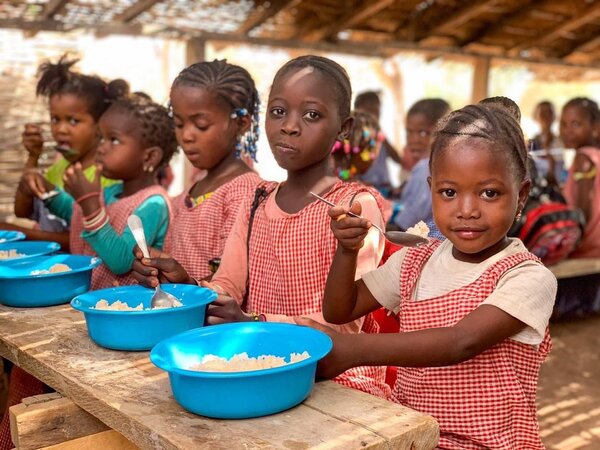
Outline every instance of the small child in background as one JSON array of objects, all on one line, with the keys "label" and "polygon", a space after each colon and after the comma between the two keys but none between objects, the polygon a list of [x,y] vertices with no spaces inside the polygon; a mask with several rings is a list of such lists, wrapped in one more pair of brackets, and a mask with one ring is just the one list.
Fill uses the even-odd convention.
[{"label": "small child in background", "polygon": [[[98,145],[98,121],[112,100],[121,97],[127,84],[124,80],[117,80],[107,83],[97,77],[80,74],[70,70],[77,60],[67,60],[66,54],[55,64],[48,62],[41,65],[39,69],[40,76],[35,93],[48,98],[52,135],[57,144],[56,150],[64,155],[45,171],[44,177],[55,186],[62,187],[64,171],[72,164],[80,163],[87,178],[91,180],[95,177],[96,167],[94,163],[96,150]],[[29,154],[24,173],[16,193],[14,210],[16,217],[31,218],[39,223],[39,229],[31,229],[20,227],[2,225],[2,228],[9,228],[24,232],[29,240],[47,240],[59,242],[64,251],[69,249],[69,238],[67,222],[53,215],[45,208],[42,200],[43,192],[43,185],[34,183],[38,173],[38,161],[43,149],[44,142],[40,126],[36,124],[26,124],[23,134],[23,144]],[[102,176],[100,184],[104,187],[117,183]]]},{"label": "small child in background", "polygon": [[569,257],[576,258],[600,258],[600,178],[598,171],[600,164],[600,149],[598,131],[600,127],[600,111],[596,102],[587,98],[573,98],[564,105],[560,120],[560,136],[567,148],[576,148],[576,155],[570,168],[564,188],[564,194],[568,204],[582,210],[586,219],[586,224],[582,241],[580,245]]},{"label": "small child in background", "polygon": [[[222,61],[196,63],[183,70],[175,80],[171,89],[171,106],[179,144],[194,167],[206,171],[206,175],[186,192],[174,199],[174,218],[168,232],[164,249],[164,253],[151,249],[151,257],[157,259],[157,264],[148,266],[137,260],[134,264],[134,276],[142,282],[151,274],[158,275],[162,281],[168,279],[172,271],[185,271],[192,279],[201,280],[211,276],[218,263],[242,201],[252,196],[260,178],[240,157],[244,155],[256,160],[256,143],[259,133],[259,98],[252,78],[244,68]],[[139,252],[135,255],[141,259],[143,255]]]},{"label": "small child in background", "polygon": [[[328,331],[334,342],[333,350],[319,365],[320,375],[331,377],[353,366],[390,364],[398,366],[398,377],[392,395],[393,401],[434,416],[440,425],[440,448],[542,449],[537,420],[535,399],[539,370],[551,346],[548,325],[556,292],[556,279],[519,240],[507,238],[507,232],[525,204],[530,185],[527,173],[527,151],[521,128],[509,112],[495,104],[480,104],[465,107],[448,115],[440,122],[431,152],[431,190],[435,222],[447,239],[416,248],[404,249],[392,255],[385,265],[355,281],[353,269],[363,238],[369,230],[368,220],[349,217],[347,207],[330,208],[331,227],[339,243],[328,278],[323,307],[324,318],[333,323],[343,323],[357,319],[382,306],[399,315],[400,334],[346,335]],[[299,319],[297,323],[328,329],[308,320]],[[360,205],[355,203],[349,211],[360,212]]]},{"label": "small child in background", "polygon": [[[210,283],[202,283],[222,294],[207,309],[207,324],[214,324],[227,322],[263,320],[294,323],[294,317],[307,316],[324,323],[322,315],[322,297],[328,272],[337,244],[326,219],[327,205],[315,199],[309,192],[314,192],[337,204],[360,200],[363,206],[362,214],[372,222],[383,226],[379,195],[374,189],[353,183],[346,183],[330,175],[331,150],[336,140],[343,141],[348,135],[352,122],[350,114],[351,85],[345,70],[332,60],[316,56],[301,56],[286,63],[275,75],[267,104],[266,131],[271,149],[278,164],[287,171],[288,177],[284,183],[261,183],[255,193],[244,201],[226,244],[220,267]],[[390,388],[385,383],[385,368],[355,368],[337,378],[337,382],[386,398]],[[358,275],[377,267],[383,247],[383,240],[374,228],[360,253],[360,260],[355,268]],[[342,332],[355,333],[370,326],[359,319],[336,328]],[[191,282],[188,273],[169,273],[169,282]],[[151,277],[141,282],[152,287],[157,280]]]},{"label": "small child in background", "polygon": [[404,186],[391,221],[403,231],[421,221],[432,223],[433,218],[431,208],[431,193],[427,181],[429,174],[429,156],[433,139],[433,134],[437,121],[450,111],[450,106],[445,100],[433,98],[418,101],[409,109],[406,118],[407,145],[404,152],[417,162],[411,170],[410,177]]},{"label": "small child in background", "polygon": [[[59,195],[45,201],[50,211],[70,222],[71,253],[97,255],[103,260],[103,264],[93,271],[92,289],[135,283],[130,273],[133,260],[134,237],[127,226],[127,219],[132,213],[140,217],[148,245],[162,248],[170,220],[170,203],[166,192],[157,182],[156,171],[168,164],[177,147],[173,123],[166,108],[139,98],[132,98],[115,101],[102,116],[99,125],[101,140],[97,153],[98,172],[92,182],[86,178],[81,165],[77,163],[66,170],[64,178],[65,191],[61,190]],[[103,189],[100,184],[100,173],[109,178],[121,180],[123,182]],[[46,189],[55,188],[46,181]]]}]

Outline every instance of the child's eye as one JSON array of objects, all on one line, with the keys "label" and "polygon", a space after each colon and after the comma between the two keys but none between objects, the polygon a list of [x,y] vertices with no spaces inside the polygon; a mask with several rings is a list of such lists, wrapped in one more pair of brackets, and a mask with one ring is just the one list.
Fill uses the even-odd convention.
[{"label": "child's eye", "polygon": [[59,121],[57,117],[52,117],[51,119],[51,123],[53,124],[57,124]]},{"label": "child's eye", "polygon": [[79,122],[80,121],[74,118],[70,118],[69,120],[69,124],[74,126],[78,124]]},{"label": "child's eye", "polygon": [[278,107],[275,107],[270,110],[270,114],[277,117],[282,116],[285,114],[285,110],[284,112],[283,108]]},{"label": "child's eye", "polygon": [[456,191],[453,189],[444,189],[440,191],[441,196],[447,198],[452,198],[456,195]]},{"label": "child's eye", "polygon": [[179,121],[175,120],[174,123],[175,127],[177,128],[181,128],[183,127],[183,123]]},{"label": "child's eye", "polygon": [[499,194],[497,191],[489,189],[487,189],[482,192],[482,196],[487,199],[492,199],[498,196]]},{"label": "child's eye", "polygon": [[118,145],[120,144],[120,140],[117,138],[111,138],[110,141],[111,145]]},{"label": "child's eye", "polygon": [[308,119],[309,120],[317,120],[322,116],[316,111],[312,111],[312,110],[305,113],[304,118]]},{"label": "child's eye", "polygon": [[195,127],[199,130],[204,132],[205,131],[209,128],[209,125],[201,124],[195,124]]}]

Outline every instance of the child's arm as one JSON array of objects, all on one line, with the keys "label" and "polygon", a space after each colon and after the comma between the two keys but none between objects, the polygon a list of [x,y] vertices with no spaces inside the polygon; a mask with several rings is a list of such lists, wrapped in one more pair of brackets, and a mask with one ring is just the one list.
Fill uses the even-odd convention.
[{"label": "child's arm", "polygon": [[[114,274],[123,274],[131,271],[134,260],[133,250],[136,245],[135,239],[127,226],[120,235],[107,221],[101,228],[90,231],[85,229],[82,233],[82,237],[87,241],[97,254]],[[155,195],[150,197],[134,210],[133,214],[137,215],[141,219],[148,245],[161,248],[167,231],[169,220],[168,208],[163,196]]]},{"label": "child's arm", "polygon": [[577,154],[573,163],[575,167],[574,177],[579,173],[581,178],[575,180],[576,184],[576,207],[581,208],[587,221],[591,215],[591,209],[594,189],[594,178],[599,175],[588,175],[593,174],[593,170],[597,169],[589,158],[583,154]]},{"label": "child's arm", "polygon": [[24,233],[27,240],[42,241],[49,241],[58,242],[61,246],[61,250],[65,252],[69,251],[69,232],[59,232],[45,231],[37,229],[24,227],[4,222],[0,222],[0,229],[5,230],[18,231]]},{"label": "child's arm", "polygon": [[308,325],[328,333],[334,342],[333,351],[319,364],[318,375],[327,378],[331,378],[353,367],[368,365],[386,365],[410,367],[431,367],[452,365],[471,359],[486,350],[518,333],[527,325],[493,305],[481,305],[452,327],[427,329],[405,333],[361,334],[353,335],[338,333],[313,321],[299,319],[298,324]]},{"label": "child's arm", "polygon": [[24,172],[20,181],[15,195],[14,212],[17,217],[28,218],[32,215],[34,210],[33,203],[33,198],[36,197],[40,198],[43,193],[53,190],[56,187],[42,176],[37,169],[28,168]]},{"label": "child's arm", "polygon": [[[338,241],[338,245],[327,280],[323,303],[323,316],[328,322],[339,324],[350,322],[359,318],[375,310],[381,306],[368,290],[362,280],[354,281],[357,266],[358,254],[371,224],[368,220],[347,216],[348,209],[339,206],[330,209],[329,214],[332,219],[331,228]],[[349,210],[360,216],[362,208],[359,202],[355,202]]]}]

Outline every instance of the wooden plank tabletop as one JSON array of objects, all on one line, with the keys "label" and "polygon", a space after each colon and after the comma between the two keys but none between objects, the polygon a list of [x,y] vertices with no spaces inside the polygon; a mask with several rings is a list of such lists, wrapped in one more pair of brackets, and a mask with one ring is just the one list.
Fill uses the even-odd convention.
[{"label": "wooden plank tabletop", "polygon": [[23,368],[144,449],[264,449],[268,448],[297,449],[430,449],[436,446],[439,434],[438,426],[433,418],[393,403],[327,381],[317,383],[311,395],[303,404],[284,412],[262,418],[242,420],[215,420],[188,413],[179,406],[172,397],[167,374],[154,366],[148,358],[148,352],[123,352],[107,350],[97,346],[89,339],[83,314],[72,309],[69,305],[31,309],[17,309],[0,305],[0,355]]}]

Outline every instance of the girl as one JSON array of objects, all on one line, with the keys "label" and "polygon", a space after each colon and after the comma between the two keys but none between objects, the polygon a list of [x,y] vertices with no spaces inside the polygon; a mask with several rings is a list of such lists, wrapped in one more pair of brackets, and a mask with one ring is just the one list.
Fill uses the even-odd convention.
[{"label": "girl", "polygon": [[[83,254],[97,254],[103,261],[103,265],[94,271],[92,278],[92,290],[119,284],[132,284],[134,280],[129,273],[134,259],[132,253],[135,242],[133,235],[126,225],[128,216],[135,214],[141,218],[148,244],[161,248],[169,225],[170,208],[167,193],[157,182],[156,170],[167,165],[176,149],[176,140],[172,121],[166,108],[142,99],[121,99],[111,105],[100,120],[101,141],[97,153],[97,164],[103,175],[124,182],[101,190],[98,171],[93,181],[88,181],[83,172],[81,163],[77,163],[66,171],[64,178],[66,193],[62,189],[60,195],[47,200],[46,204],[53,213],[71,222],[71,252]],[[46,182],[47,188],[53,188]]]},{"label": "girl", "polygon": [[[400,322],[400,334],[346,335],[331,332],[335,348],[319,367],[321,375],[332,376],[355,365],[398,365],[398,378],[392,394],[392,400],[436,417],[441,429],[440,448],[542,449],[536,416],[535,397],[539,368],[551,346],[547,326],[556,293],[556,278],[516,239],[507,238],[506,234],[525,203],[530,184],[526,172],[527,152],[522,131],[512,116],[500,107],[489,105],[469,105],[452,113],[441,122],[432,146],[430,182],[435,223],[448,240],[413,249],[405,248],[391,256],[385,265],[354,282],[357,254],[370,225],[368,220],[343,216],[349,208],[338,207],[330,209],[331,227],[339,243],[327,281],[323,309],[325,319],[334,323],[343,323],[359,318],[382,305],[397,314]],[[361,206],[355,203],[351,210],[358,213]]]},{"label": "girl", "polygon": [[[303,56],[287,62],[275,75],[267,105],[266,131],[272,151],[279,165],[288,171],[287,181],[280,183],[262,183],[254,196],[244,201],[226,244],[221,264],[211,283],[202,283],[222,294],[207,310],[207,324],[227,322],[261,320],[293,322],[295,316],[307,315],[323,323],[321,301],[328,269],[337,245],[323,217],[328,208],[308,193],[315,192],[336,203],[349,202],[354,198],[362,200],[365,216],[375,223],[383,224],[376,191],[360,185],[345,183],[329,175],[330,153],[335,141],[344,139],[351,125],[350,109],[351,87],[346,71],[332,60],[316,56]],[[348,372],[337,378],[339,382],[386,398],[390,389],[384,382],[385,368],[360,368]],[[375,268],[380,258],[383,242],[374,229],[363,249],[358,273]],[[337,328],[342,332],[358,333],[364,323],[360,318]],[[166,278],[172,282],[184,282],[190,278],[186,273],[173,274]],[[149,279],[147,283],[155,284],[156,279]]]},{"label": "girl", "polygon": [[422,99],[412,105],[406,116],[406,123],[407,145],[403,153],[410,155],[411,159],[418,161],[413,167],[409,179],[403,188],[399,204],[395,207],[396,213],[392,218],[393,223],[403,230],[407,229],[420,221],[429,222],[433,219],[431,209],[431,196],[427,184],[427,179],[429,175],[429,156],[431,148],[432,137],[437,121],[450,111],[449,105],[444,99]]},{"label": "girl", "polygon": [[565,104],[562,111],[560,122],[560,134],[566,148],[576,148],[576,155],[568,173],[567,179],[564,189],[564,194],[568,204],[582,210],[587,221],[584,231],[583,239],[580,246],[569,256],[576,258],[600,258],[600,177],[597,172],[600,165],[600,148],[598,148],[598,130],[600,126],[600,112],[595,101],[585,98],[574,98]]},{"label": "girl", "polygon": [[[65,54],[56,64],[44,63],[39,68],[40,77],[36,89],[36,94],[48,97],[52,135],[57,144],[57,150],[65,155],[46,170],[45,178],[54,185],[62,188],[64,171],[72,164],[80,163],[88,180],[94,179],[96,171],[94,162],[98,141],[98,121],[113,99],[121,97],[127,84],[122,80],[115,80],[107,84],[98,77],[79,74],[70,69],[78,60],[68,61]],[[14,210],[17,217],[31,218],[39,222],[39,229],[18,229],[25,233],[28,239],[37,240],[50,240],[59,242],[64,250],[69,250],[69,236],[66,222],[50,214],[41,200],[45,191],[42,183],[36,183],[38,160],[43,150],[43,139],[39,125],[26,123],[23,135],[23,144],[29,154],[24,173],[16,193]],[[104,187],[117,183],[102,176],[100,184]]]},{"label": "girl", "polygon": [[167,236],[164,254],[151,249],[151,256],[159,258],[159,263],[153,268],[136,261],[134,265],[134,276],[143,283],[147,275],[160,273],[161,280],[169,279],[170,273],[180,270],[187,272],[191,278],[200,280],[211,276],[218,263],[242,200],[252,195],[260,178],[239,157],[246,155],[255,160],[258,135],[259,99],[253,80],[246,70],[238,66],[215,60],[211,62],[197,63],[183,70],[174,81],[170,95],[178,142],[194,167],[207,172],[205,177],[193,185],[191,189],[174,200],[175,216]]}]

